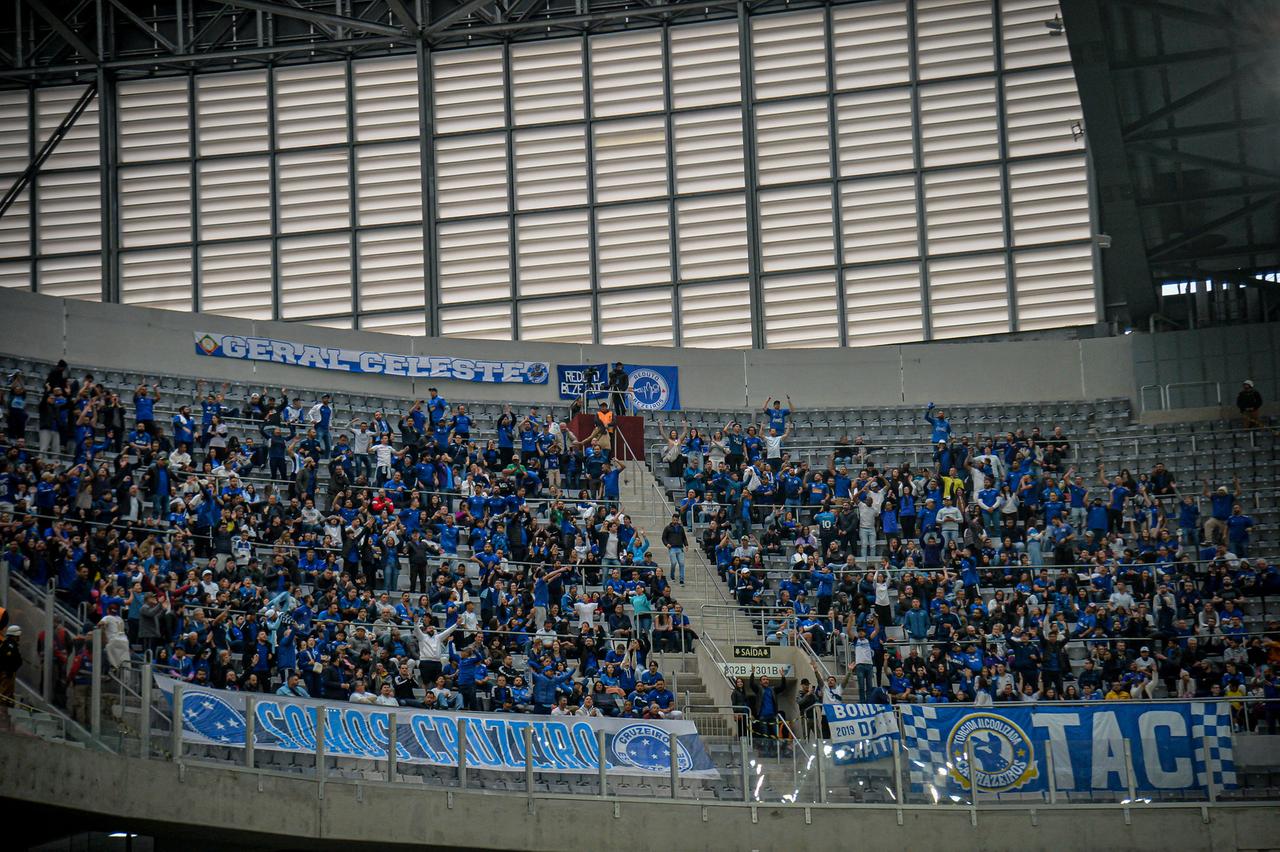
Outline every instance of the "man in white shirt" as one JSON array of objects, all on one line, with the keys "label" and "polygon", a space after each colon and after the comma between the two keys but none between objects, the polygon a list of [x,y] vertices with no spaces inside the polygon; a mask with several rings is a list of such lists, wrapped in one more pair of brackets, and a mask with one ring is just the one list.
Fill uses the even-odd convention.
[{"label": "man in white shirt", "polygon": [[955,506],[952,498],[946,496],[943,507],[937,513],[936,520],[940,528],[944,544],[959,540],[959,528],[963,520],[963,513]]},{"label": "man in white shirt", "polygon": [[1112,609],[1123,607],[1127,612],[1132,611],[1135,603],[1133,596],[1127,590],[1126,585],[1122,582],[1117,582],[1113,591],[1109,597],[1108,602]]},{"label": "man in white shirt", "polygon": [[393,688],[390,682],[384,682],[380,692],[374,701],[374,703],[380,706],[387,706],[394,707],[399,706],[394,694]]},{"label": "man in white shirt", "polygon": [[367,691],[365,682],[362,680],[356,680],[353,690],[349,697],[351,703],[370,705],[376,703],[377,699],[375,695]]},{"label": "man in white shirt", "polygon": [[864,628],[859,628],[856,632],[856,637],[853,644],[854,658],[849,668],[857,678],[860,701],[867,702],[874,684],[874,663],[872,647],[868,639]]},{"label": "man in white shirt", "polygon": [[599,597],[598,593],[593,593],[586,598],[579,596],[573,605],[579,628],[594,628],[595,617],[599,604]]},{"label": "man in white shirt", "polygon": [[449,638],[458,628],[459,621],[443,630],[437,632],[433,618],[428,615],[423,618],[420,624],[414,626],[414,636],[417,642],[418,656],[418,674],[424,684],[433,683],[440,673],[447,658],[447,645]]}]

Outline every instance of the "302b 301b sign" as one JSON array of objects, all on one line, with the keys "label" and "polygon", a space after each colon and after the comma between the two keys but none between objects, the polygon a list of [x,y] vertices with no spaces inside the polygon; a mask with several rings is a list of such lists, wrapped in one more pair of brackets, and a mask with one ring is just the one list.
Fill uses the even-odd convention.
[{"label": "302b 301b sign", "polygon": [[771,648],[768,646],[746,645],[733,645],[732,654],[735,659],[767,659],[771,658]]}]

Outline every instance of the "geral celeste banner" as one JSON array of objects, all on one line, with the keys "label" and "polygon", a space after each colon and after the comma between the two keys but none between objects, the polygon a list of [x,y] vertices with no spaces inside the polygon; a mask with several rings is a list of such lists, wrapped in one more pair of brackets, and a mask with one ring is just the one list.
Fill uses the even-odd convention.
[{"label": "geral celeste banner", "polygon": [[[672,366],[638,365],[624,364],[623,368],[627,374],[632,393],[627,403],[629,408],[640,411],[675,410],[680,409],[678,367]],[[579,365],[558,365],[559,397],[563,400],[581,399],[585,391],[588,400],[605,400],[609,397],[608,376],[611,364]],[[594,381],[587,382],[588,369],[594,370]]]},{"label": "geral celeste banner", "polygon": [[829,727],[833,762],[838,765],[873,760],[892,755],[900,736],[896,716],[891,705],[865,704],[825,703],[823,709]]},{"label": "geral celeste banner", "polygon": [[[600,760],[597,731],[604,731],[606,770],[612,773],[630,775],[669,775],[673,738],[677,754],[677,768],[682,777],[711,779],[719,777],[693,722],[532,715],[442,712],[254,694],[254,749],[314,753],[317,716],[323,713],[325,753],[330,756],[384,760],[390,747],[391,714],[396,713],[396,755],[399,762],[457,767],[461,726],[465,727],[467,766],[496,771],[525,772],[524,730],[532,727],[535,770],[572,774],[597,774]],[[182,690],[183,742],[245,748],[247,694],[184,684]],[[155,681],[171,703],[176,679],[156,674]]]},{"label": "geral celeste banner", "polygon": [[[989,708],[940,705],[900,705],[902,732],[913,790],[952,795],[969,789],[976,778],[979,792],[1047,792],[1051,768],[1057,791],[1128,791],[1130,765],[1135,791],[1148,792],[1206,789],[1211,780],[1216,789],[1236,787],[1230,707],[1226,702],[1161,702],[1157,704],[1109,703],[1092,705],[999,705]],[[968,764],[971,744],[974,766]]]},{"label": "geral celeste banner", "polygon": [[251,337],[195,331],[195,352],[199,356],[256,361],[344,372],[473,382],[545,384],[549,381],[549,363],[540,361],[472,359],[430,355],[407,355],[320,346],[262,337]]}]

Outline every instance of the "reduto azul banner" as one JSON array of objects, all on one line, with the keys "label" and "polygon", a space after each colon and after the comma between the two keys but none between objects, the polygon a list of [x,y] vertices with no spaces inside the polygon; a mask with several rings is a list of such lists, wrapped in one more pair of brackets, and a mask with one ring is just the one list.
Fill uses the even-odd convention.
[{"label": "reduto azul banner", "polygon": [[[1057,791],[1128,791],[1130,765],[1135,791],[1148,792],[1206,789],[1211,780],[1217,789],[1236,786],[1230,706],[1224,702],[1161,702],[1157,704],[1110,703],[1091,705],[1004,704],[989,708],[916,704],[900,705],[902,734],[913,789],[949,795],[968,790],[975,778],[980,792],[1041,792],[1049,789],[1050,765]],[[974,766],[968,765],[971,743]]]},{"label": "reduto azul banner", "polygon": [[549,363],[539,361],[474,359],[427,355],[407,355],[320,346],[262,337],[250,337],[195,331],[195,352],[199,356],[256,361],[345,372],[474,382],[544,384],[549,381]]},{"label": "reduto azul banner", "polygon": [[[672,366],[640,365],[623,364],[623,368],[627,373],[632,393],[627,406],[640,411],[676,410],[680,408],[678,377],[678,367]],[[581,399],[585,390],[588,400],[604,400],[609,396],[608,382],[609,364],[558,365],[559,396],[563,400]],[[586,377],[589,369],[594,371],[594,380],[588,383]]]},{"label": "reduto azul banner", "polygon": [[[254,749],[314,753],[318,714],[324,715],[324,743],[326,755],[352,758],[385,759],[390,748],[391,714],[396,713],[395,747],[398,761],[441,766],[458,766],[460,725],[465,727],[467,765],[472,768],[516,772],[524,772],[524,729],[533,728],[534,769],[569,774],[597,774],[600,757],[596,731],[604,730],[606,768],[611,773],[629,775],[669,775],[673,740],[680,774],[690,778],[718,778],[718,774],[692,722],[510,714],[456,713],[294,698],[266,694],[254,696]],[[246,745],[246,694],[183,684],[183,741],[241,749]],[[176,679],[156,674],[155,681],[171,703]]]}]

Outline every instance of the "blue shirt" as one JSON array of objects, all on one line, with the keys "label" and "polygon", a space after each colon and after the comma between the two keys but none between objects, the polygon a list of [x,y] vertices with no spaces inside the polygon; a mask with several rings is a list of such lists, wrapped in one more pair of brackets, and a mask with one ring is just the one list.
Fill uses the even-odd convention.
[{"label": "blue shirt", "polygon": [[134,399],[136,418],[139,421],[152,421],[154,418],[154,410],[155,400],[149,396],[135,395]]},{"label": "blue shirt", "polygon": [[790,413],[790,410],[786,408],[770,408],[768,411],[768,426],[776,431],[778,435],[782,435],[786,428],[786,419]]}]

